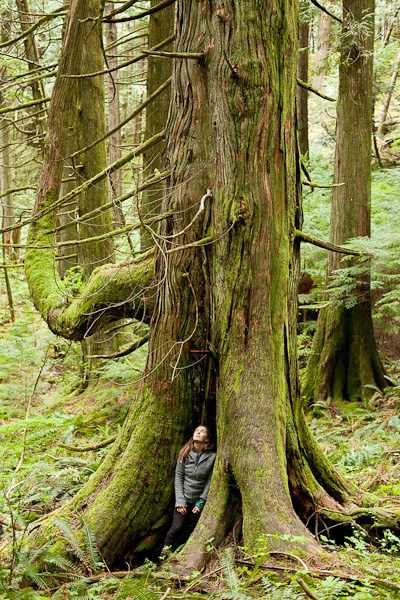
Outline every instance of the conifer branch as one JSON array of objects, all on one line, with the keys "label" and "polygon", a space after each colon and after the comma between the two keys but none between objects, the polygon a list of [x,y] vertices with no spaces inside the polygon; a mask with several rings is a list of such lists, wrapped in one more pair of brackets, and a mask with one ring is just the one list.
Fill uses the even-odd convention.
[{"label": "conifer branch", "polygon": [[318,184],[314,182],[307,180],[302,180],[302,185],[307,185],[312,188],[320,188],[327,189],[341,187],[345,185],[345,183],[329,184]]},{"label": "conifer branch", "polygon": [[[51,230],[46,231],[46,233],[55,233],[65,229],[74,224],[86,221],[100,214],[104,213],[104,211],[115,206],[118,206],[139,192],[144,191],[153,185],[162,181],[172,172],[170,171],[165,171],[148,180],[134,190],[120,197],[86,213],[80,217],[74,219],[68,223],[59,226]],[[165,216],[169,216],[170,213],[165,213]]]},{"label": "conifer branch", "polygon": [[193,52],[168,52],[158,51],[146,50],[142,50],[143,53],[147,55],[154,56],[169,58],[191,59],[200,60],[204,59],[204,53],[200,52],[197,53]]},{"label": "conifer branch", "polygon": [[298,78],[297,79],[297,84],[307,90],[310,91],[324,99],[328,100],[332,102],[336,102],[336,99],[335,99],[324,94],[320,92],[315,88],[314,88],[309,84],[305,82]]}]

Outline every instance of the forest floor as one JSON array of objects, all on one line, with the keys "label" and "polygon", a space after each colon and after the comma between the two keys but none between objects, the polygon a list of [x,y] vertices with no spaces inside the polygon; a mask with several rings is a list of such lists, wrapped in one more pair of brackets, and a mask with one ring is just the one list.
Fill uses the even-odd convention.
[{"label": "forest floor", "polygon": [[[140,379],[145,359],[145,348],[125,359],[103,364],[94,375],[89,391],[79,395],[76,390],[80,380],[80,352],[78,344],[68,343],[52,335],[27,301],[23,283],[16,277],[13,281],[18,318],[14,325],[9,321],[6,306],[0,307],[0,461],[0,518],[2,529],[0,541],[0,599],[70,599],[74,598],[128,600],[203,598],[229,598],[237,600],[250,598],[281,599],[312,597],[322,600],[349,598],[360,600],[384,599],[400,597],[400,537],[388,530],[375,540],[361,528],[347,530],[338,543],[337,530],[327,528],[318,538],[326,551],[323,572],[311,567],[294,554],[279,561],[265,549],[265,540],[261,539],[258,555],[248,558],[245,548],[234,547],[232,543],[217,551],[206,572],[190,578],[179,578],[167,564],[158,565],[148,560],[129,574],[111,575],[98,554],[88,531],[84,548],[78,545],[67,523],[59,522],[60,534],[69,540],[76,564],[67,563],[44,547],[39,553],[24,549],[24,541],[37,520],[53,511],[72,496],[98,466],[107,451],[107,446],[96,450],[72,451],[64,446],[79,448],[88,445],[95,445],[113,436],[120,428],[132,398],[132,382]],[[400,389],[392,388],[383,394],[376,392],[367,406],[349,403],[334,407],[328,403],[315,405],[309,418],[314,434],[332,461],[361,488],[375,493],[383,505],[389,496],[393,502],[400,501]],[[387,363],[393,380],[400,381],[399,361],[389,350],[390,340],[385,339]],[[56,579],[42,565],[57,566],[61,576]]]}]

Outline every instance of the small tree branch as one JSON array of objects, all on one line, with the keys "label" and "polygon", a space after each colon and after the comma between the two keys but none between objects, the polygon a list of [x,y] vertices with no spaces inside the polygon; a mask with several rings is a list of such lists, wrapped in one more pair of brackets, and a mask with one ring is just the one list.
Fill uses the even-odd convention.
[{"label": "small tree branch", "polygon": [[49,206],[39,211],[30,218],[13,225],[1,229],[0,233],[20,228],[33,222],[37,221],[54,210],[67,203],[89,187],[95,185],[132,160],[136,156],[138,156],[161,141],[164,138],[165,130],[163,130],[124,156],[107,167],[61,198],[57,200]]},{"label": "small tree branch", "polygon": [[333,252],[362,257],[367,256],[372,256],[371,254],[363,251],[359,251],[346,248],[342,246],[336,245],[330,242],[324,241],[317,238],[316,237],[296,229],[295,232],[295,237],[302,240],[302,241],[325,249]]},{"label": "small tree branch", "polygon": [[98,355],[90,355],[86,358],[99,359],[112,359],[126,356],[135,351],[149,341],[149,334],[145,335],[131,344],[126,348],[112,354]]},{"label": "small tree branch", "polygon": [[328,15],[335,20],[340,23],[343,23],[342,19],[341,19],[327,9],[323,6],[316,0],[311,0],[312,4],[313,4],[322,11],[326,14]]},{"label": "small tree branch", "polygon": [[13,112],[26,108],[40,104],[50,101],[51,97],[43,97],[38,99],[15,106],[10,106],[0,109],[0,114],[4,114],[6,113]]},{"label": "small tree branch", "polygon": [[341,187],[345,185],[345,183],[329,184],[318,184],[314,182],[306,180],[302,180],[302,185],[307,185],[312,188],[320,188],[327,189]]},{"label": "small tree branch", "polygon": [[47,22],[52,19],[67,14],[65,10],[65,6],[61,6],[49,14],[43,16],[35,23],[30,27],[24,31],[18,36],[10,40],[5,41],[0,44],[0,48],[5,48],[10,46],[16,43],[22,39],[28,36],[41,26],[43,23]]},{"label": "small tree branch", "polygon": [[172,77],[170,77],[142,103],[139,106],[114,128],[108,131],[100,138],[96,140],[88,146],[84,148],[78,150],[65,159],[70,159],[75,157],[89,150],[106,139],[111,136],[125,125],[134,118],[141,112],[159,95],[166,89],[168,88],[171,83]]},{"label": "small tree branch", "polygon": [[309,84],[305,82],[298,78],[297,79],[297,84],[307,90],[310,91],[324,99],[328,100],[332,102],[336,102],[336,99],[335,99],[324,94],[320,92]]},{"label": "small tree branch", "polygon": [[200,52],[201,53],[189,52],[166,52],[160,51],[142,50],[143,53],[147,55],[162,57],[171,58],[189,59],[202,60],[204,57],[204,53]]},{"label": "small tree branch", "polygon": [[84,452],[95,451],[102,448],[107,446],[114,442],[118,435],[114,435],[96,444],[89,445],[83,446],[73,446],[61,443],[60,442],[59,446],[68,450],[72,452]]},{"label": "small tree branch", "polygon": [[[112,13],[108,15],[103,20],[103,22],[110,22],[114,23],[125,22],[136,20],[155,13],[167,7],[175,2],[175,0],[165,0],[155,6],[129,17],[123,17],[116,19],[111,18]],[[123,8],[121,7],[120,11]]]},{"label": "small tree branch", "polygon": [[[96,72],[87,74],[75,75],[64,75],[64,77],[69,78],[80,79],[99,76],[100,75],[106,74],[125,67],[147,58],[147,55],[142,52],[135,57],[127,61],[121,63],[111,68]],[[155,51],[161,49],[169,44],[175,40],[175,33],[149,50],[150,51]]]}]

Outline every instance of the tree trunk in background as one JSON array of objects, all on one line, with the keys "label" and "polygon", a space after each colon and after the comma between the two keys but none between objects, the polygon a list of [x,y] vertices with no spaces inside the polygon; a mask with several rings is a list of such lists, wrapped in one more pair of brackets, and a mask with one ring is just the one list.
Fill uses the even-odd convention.
[{"label": "tree trunk in background", "polygon": [[384,131],[387,114],[389,109],[390,103],[394,90],[398,76],[400,67],[400,51],[397,58],[395,67],[384,103],[379,119],[377,134],[380,138],[384,135]]},{"label": "tree trunk in background", "polygon": [[[204,411],[206,423],[217,428],[218,450],[209,499],[185,552],[190,566],[201,566],[205,560],[207,540],[214,536],[216,545],[224,537],[231,513],[230,490],[236,489],[242,500],[244,543],[253,551],[261,534],[273,534],[264,541],[271,547],[293,550],[297,542],[276,536],[299,535],[306,540],[301,551],[316,552],[317,545],[297,514],[311,523],[316,510],[333,509],[350,498],[350,486],[342,481],[312,438],[302,412],[299,395],[296,347],[296,329],[299,246],[292,232],[301,227],[300,180],[296,140],[295,115],[298,2],[278,0],[272,4],[253,1],[226,0],[224,7],[192,0],[178,0],[177,51],[206,52],[206,60],[176,60],[173,77],[171,110],[168,125],[167,163],[172,168],[161,210],[174,209],[171,217],[163,221],[156,260],[157,286],[144,290],[144,297],[157,293],[151,326],[146,375],[118,438],[97,472],[59,514],[77,525],[76,514],[82,514],[95,533],[98,547],[109,564],[123,560],[127,551],[139,552],[156,546],[165,530],[173,487],[173,474],[178,450]],[[37,249],[27,253],[27,275],[35,298],[44,290],[33,279],[35,263],[48,251]],[[43,234],[34,235],[43,226],[40,220],[31,230],[30,243],[40,244]],[[54,535],[50,519],[37,534],[42,538]],[[46,313],[46,299],[41,298],[41,314]]]},{"label": "tree trunk in background", "polygon": [[[297,92],[297,111],[298,133],[300,152],[302,156],[309,157],[308,113],[308,90],[298,85]],[[308,83],[309,53],[309,44],[310,26],[309,22],[301,22],[299,29],[299,49],[297,69],[297,73],[300,80]]]},{"label": "tree trunk in background", "polygon": [[[348,40],[342,49],[339,78],[339,96],[337,110],[337,133],[334,182],[346,184],[333,190],[330,230],[330,241],[341,246],[351,238],[370,235],[371,166],[372,80],[373,72],[374,0],[345,0],[343,7],[343,39]],[[342,305],[338,308],[329,306],[320,311],[311,354],[304,378],[303,393],[308,403],[331,398],[335,400],[361,401],[369,399],[373,393],[365,385],[374,385],[381,389],[385,386],[383,367],[377,352],[372,323],[369,274],[360,279],[357,290],[357,304],[352,308],[347,309]],[[355,24],[365,18],[366,13],[370,15],[371,25],[367,35],[359,36],[352,42],[347,34],[350,26],[357,32]],[[328,253],[327,281],[331,276],[333,271],[341,266],[339,254]]]},{"label": "tree trunk in background", "polygon": [[[332,18],[321,10],[318,32],[318,43],[317,52],[315,57],[314,74],[312,85],[316,89],[321,90],[324,78],[327,71],[327,60],[329,56],[331,41]],[[326,7],[330,9],[331,7],[331,3],[325,2]]]},{"label": "tree trunk in background", "polygon": [[[150,138],[157,133],[165,128],[167,120],[170,102],[170,88],[168,88],[146,107],[146,123],[145,140]],[[153,47],[174,33],[175,21],[175,5],[173,4],[151,15],[149,20],[148,47]],[[159,86],[171,76],[172,70],[172,60],[149,55],[147,73],[147,98],[151,95]],[[163,193],[159,184],[148,189],[142,194],[141,211],[143,218],[159,214]],[[149,176],[157,169],[161,171],[165,163],[165,157],[163,153],[164,143],[162,142],[143,155],[144,175]],[[144,251],[155,243],[148,231],[141,231],[141,247]],[[151,0],[151,7],[158,4],[160,0]],[[166,52],[172,50],[172,45],[165,47]],[[140,124],[139,116],[137,123]]]},{"label": "tree trunk in background", "polygon": [[[121,121],[120,110],[120,99],[118,77],[119,70],[117,70],[107,75],[107,90],[108,108],[107,129],[110,130],[117,126]],[[120,129],[108,138],[108,159],[110,165],[118,160],[122,156],[121,145],[121,131]],[[109,192],[110,200],[114,200],[122,195],[122,174],[119,169],[109,176]],[[118,35],[116,23],[106,23],[104,25],[106,46],[108,46],[117,40]],[[123,211],[121,206],[115,206],[112,210],[112,220],[114,228],[119,228],[125,226],[125,220]],[[117,67],[118,63],[118,56],[108,56],[107,60],[109,68]],[[105,3],[109,13],[115,7],[114,3]],[[111,50],[111,55],[117,53],[119,49],[115,48]]]},{"label": "tree trunk in background", "polygon": [[[29,33],[24,39],[25,56],[28,61],[28,66],[29,70],[35,69],[38,65],[40,57],[34,33]],[[20,22],[21,31],[26,31],[31,25],[33,21],[30,15],[29,0],[16,0]],[[42,80],[34,81],[30,84],[32,91],[34,101],[45,96],[44,84]],[[46,130],[46,119],[43,115],[39,115],[34,117],[33,116],[38,133],[43,134]],[[33,108],[32,112],[36,112],[40,109],[46,109],[46,104],[41,104]],[[43,141],[41,138],[41,147],[43,150]]]},{"label": "tree trunk in background", "polygon": [[[78,107],[76,125],[76,136],[79,148],[84,148],[103,136],[106,131],[104,76],[78,79],[77,87]],[[94,269],[106,263],[114,262],[114,250],[112,238],[100,241],[87,243],[78,245],[78,261],[83,271],[84,279],[87,280]],[[94,26],[92,20],[85,23],[86,41],[83,48],[81,62],[81,74],[101,71],[104,66],[104,60],[101,43],[102,30],[98,23]],[[77,171],[77,184],[92,178],[107,166],[107,144],[105,140],[79,156],[80,167]],[[109,202],[108,181],[104,180],[94,186],[90,187],[80,195],[78,202],[79,217]],[[108,210],[86,221],[79,222],[78,235],[80,240],[103,234],[112,230],[111,214]],[[93,354],[105,354],[110,348],[101,332],[98,332],[81,343],[86,367],[84,384],[88,383],[93,365],[93,360],[86,358]],[[87,5],[87,17],[98,17],[102,7],[102,0],[88,0]]]}]

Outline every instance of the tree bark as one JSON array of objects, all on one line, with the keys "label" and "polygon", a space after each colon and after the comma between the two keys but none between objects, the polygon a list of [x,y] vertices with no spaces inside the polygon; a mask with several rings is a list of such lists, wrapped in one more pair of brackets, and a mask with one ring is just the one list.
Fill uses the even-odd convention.
[{"label": "tree bark", "polygon": [[[346,0],[343,4],[343,38],[345,42],[342,48],[339,75],[339,96],[337,110],[337,134],[334,183],[345,182],[342,186],[333,189],[330,230],[330,241],[341,246],[351,237],[370,236],[372,94],[374,0]],[[310,357],[303,383],[303,394],[308,403],[331,398],[335,400],[366,401],[373,394],[365,385],[374,385],[382,389],[385,385],[383,368],[376,347],[372,322],[369,273],[359,279],[357,290],[357,304],[352,308],[346,309],[343,304],[338,308],[330,306],[320,311]],[[333,272],[341,266],[340,259],[336,253],[328,253],[327,282],[331,277]],[[366,35],[358,34],[357,23],[364,19],[366,14],[370,15],[370,26]],[[352,26],[355,36],[349,40],[349,30]]]},{"label": "tree bark", "polygon": [[[108,110],[107,121],[109,130],[113,129],[121,122],[120,107],[120,99],[118,77],[119,77],[117,70],[112,73],[107,74],[107,88]],[[121,130],[119,129],[109,138],[108,145],[108,159],[110,164],[121,158],[121,142]],[[110,199],[114,200],[122,195],[122,182],[121,171],[117,171],[109,176],[109,193]],[[118,36],[117,23],[112,23],[106,22],[104,26],[107,46],[116,41]],[[125,224],[124,214],[120,206],[115,206],[112,211],[112,221],[115,228],[123,227]],[[118,66],[118,60],[117,56],[109,56],[108,61],[109,69]],[[113,11],[114,3],[106,3],[109,12]],[[111,54],[116,51],[111,50]]]},{"label": "tree bark", "polygon": [[[152,48],[174,33],[175,23],[175,5],[173,4],[156,13],[150,15],[148,35],[148,47]],[[149,139],[156,133],[164,128],[167,120],[170,102],[170,88],[168,88],[146,108],[146,122],[145,139]],[[172,68],[172,60],[149,55],[147,69],[147,98],[151,95],[159,86],[171,76]],[[162,190],[158,184],[143,193],[141,204],[142,217],[147,218],[159,213],[162,200]],[[161,143],[144,154],[143,159],[144,170],[147,175],[157,170],[161,171],[165,162],[165,157],[163,153],[163,144]],[[154,241],[149,232],[144,229],[141,233],[141,249],[145,250],[154,245]],[[156,6],[160,0],[151,0],[151,7]],[[171,45],[164,50],[172,50]],[[139,127],[141,123],[138,118],[137,123]]]},{"label": "tree bark", "polygon": [[[25,56],[28,62],[29,71],[35,69],[38,65],[40,57],[34,33],[29,33],[24,39]],[[31,25],[31,21],[29,4],[29,0],[16,0],[21,29],[24,33]],[[34,81],[30,84],[32,91],[33,99],[37,100],[46,96],[45,91],[44,84],[42,80]],[[46,130],[46,118],[42,116],[34,117],[37,130],[38,133],[43,134]],[[38,108],[46,109],[46,104],[39,104],[34,110],[33,112],[37,112]],[[41,139],[41,146],[43,149],[43,143]]]},{"label": "tree bark", "polygon": [[397,57],[396,64],[394,69],[389,87],[384,103],[379,119],[377,131],[377,135],[381,138],[384,134],[385,123],[391,100],[394,90],[398,76],[400,67],[400,51]]},{"label": "tree bark", "polygon": [[[297,111],[298,133],[300,152],[302,156],[309,157],[308,115],[308,90],[298,85],[297,90]],[[309,22],[300,23],[299,32],[299,49],[297,71],[298,78],[306,83],[308,82],[309,54],[309,44],[310,26]]]},{"label": "tree bark", "polygon": [[[321,10],[318,32],[318,43],[317,52],[315,58],[315,64],[314,68],[315,72],[312,83],[313,87],[318,90],[321,90],[324,78],[327,71],[327,60],[329,56],[330,49],[332,22],[332,18]],[[329,3],[326,3],[327,7],[329,7]]]}]

